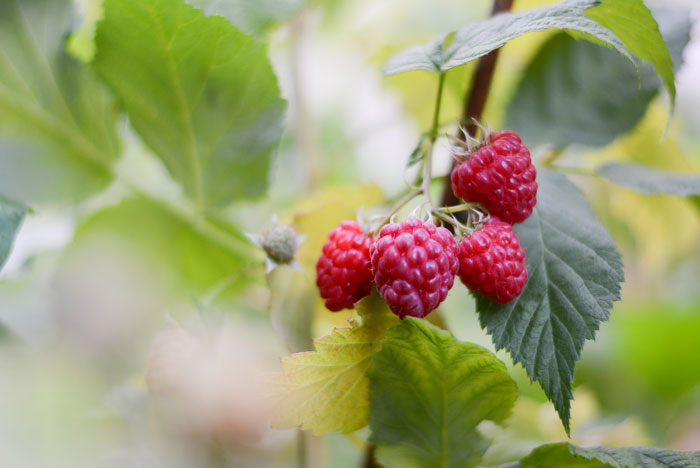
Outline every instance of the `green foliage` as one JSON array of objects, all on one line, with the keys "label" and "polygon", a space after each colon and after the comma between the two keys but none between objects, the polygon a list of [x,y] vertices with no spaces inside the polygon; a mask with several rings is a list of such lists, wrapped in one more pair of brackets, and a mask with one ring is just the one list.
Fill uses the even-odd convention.
[{"label": "green foliage", "polygon": [[293,354],[282,359],[284,373],[272,375],[270,379],[271,393],[276,402],[276,411],[271,425],[276,428],[287,428],[296,426],[313,431],[316,436],[332,431],[352,432],[365,426],[368,422],[370,409],[370,382],[367,375],[373,353],[381,347],[380,342],[388,329],[399,321],[392,313],[375,290],[372,295],[359,303],[356,309],[362,321],[352,321],[350,328],[335,329],[332,334],[314,341],[316,351]]},{"label": "green foliage", "polygon": [[0,195],[0,271],[8,257],[16,235],[27,212],[26,208],[20,206],[6,199]]},{"label": "green foliage", "polygon": [[700,195],[700,174],[685,174],[659,170],[638,164],[613,162],[605,164],[596,170],[603,177],[612,182],[646,195],[655,194],[664,194],[684,196]]},{"label": "green foliage", "polygon": [[118,113],[114,102],[95,78],[91,70],[67,55],[64,49],[64,37],[69,33],[72,20],[73,9],[71,0],[1,0],[0,5],[0,185],[5,196],[31,205],[80,200],[102,188],[111,180],[113,163],[119,155],[120,147],[116,129]]},{"label": "green foliage", "polygon": [[382,343],[382,349],[372,357],[371,379],[371,441],[377,444],[379,461],[386,467],[471,467],[478,464],[489,443],[477,430],[477,425],[485,420],[501,423],[508,417],[517,397],[517,386],[509,376],[503,363],[488,351],[474,344],[458,342],[449,332],[443,331],[423,320],[408,317],[398,326],[390,329]]},{"label": "green foliage", "polygon": [[389,75],[412,70],[424,70],[442,72],[469,62],[505,45],[509,41],[530,32],[542,31],[552,28],[572,30],[584,33],[585,37],[593,37],[614,48],[631,60],[632,58],[625,44],[613,32],[597,23],[585,14],[587,10],[599,4],[599,0],[569,0],[553,5],[520,12],[501,14],[484,21],[471,24],[457,31],[452,39],[446,41],[448,33],[423,46],[413,47],[393,56],[384,68],[384,73]]},{"label": "green foliage", "polygon": [[642,0],[602,0],[599,5],[586,11],[586,14],[599,24],[615,33],[632,53],[639,58],[652,64],[657,73],[662,80],[671,97],[672,106],[675,101],[676,92],[673,68],[673,61],[661,34],[657,23],[651,13]]},{"label": "green foliage", "polygon": [[700,452],[678,452],[648,447],[603,447],[583,448],[564,442],[565,443],[548,444],[537,448],[529,455],[521,461],[522,468],[560,468],[577,467],[600,468],[696,468],[700,467]]},{"label": "green foliage", "polygon": [[536,209],[524,223],[515,226],[515,230],[525,250],[529,279],[521,295],[509,303],[502,305],[482,296],[477,296],[477,306],[481,323],[492,336],[497,349],[505,348],[516,362],[522,363],[531,379],[538,381],[555,406],[568,433],[569,430],[570,404],[575,367],[585,341],[593,339],[601,322],[607,320],[614,301],[620,299],[620,284],[623,279],[622,262],[613,240],[597,219],[578,189],[563,176],[546,170],[541,170],[538,175],[539,188]]},{"label": "green foliage", "polygon": [[[554,36],[546,42],[529,64],[508,107],[506,126],[519,132],[530,146],[547,145],[562,147],[575,143],[590,146],[604,146],[633,129],[645,115],[648,106],[662,85],[651,64],[638,64],[640,87],[636,86],[638,79],[635,68],[623,57],[612,51],[584,41],[577,41],[563,33]],[[674,62],[676,70],[682,63],[684,49],[690,38],[690,24],[688,12],[680,10],[662,10],[655,13]]]},{"label": "green foliage", "polygon": [[255,37],[259,37],[271,29],[295,14],[306,4],[309,0],[258,0],[254,1],[246,0],[186,0],[192,6],[202,9],[206,15],[217,15],[225,17],[240,30]]},{"label": "green foliage", "polygon": [[202,209],[226,205],[241,197],[256,197],[265,194],[271,155],[278,145],[284,108],[273,70],[266,56],[266,49],[220,17],[209,17],[179,0],[106,0],[104,19],[98,24],[94,67],[126,107],[132,125],[194,201],[197,208]]}]

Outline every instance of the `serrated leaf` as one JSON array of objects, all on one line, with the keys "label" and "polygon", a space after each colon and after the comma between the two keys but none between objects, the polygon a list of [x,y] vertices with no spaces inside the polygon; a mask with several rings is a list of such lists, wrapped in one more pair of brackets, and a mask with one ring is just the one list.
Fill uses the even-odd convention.
[{"label": "serrated leaf", "polygon": [[[638,64],[641,87],[637,86],[638,78],[634,66],[621,56],[613,51],[585,41],[577,41],[567,34],[560,33],[547,40],[529,64],[522,77],[513,98],[508,107],[506,127],[516,130],[530,146],[549,145],[564,147],[570,144],[580,144],[588,146],[604,146],[636,127],[646,113],[649,104],[657,94],[662,84],[650,64]],[[683,10],[663,10],[655,13],[667,44],[672,52],[676,69],[682,64],[682,53],[690,38],[690,22],[688,12]]]},{"label": "serrated leaf", "polygon": [[611,236],[597,219],[580,191],[563,176],[548,170],[538,172],[538,202],[532,216],[514,228],[525,250],[529,279],[521,295],[509,303],[501,305],[483,296],[477,296],[477,308],[481,324],[491,335],[497,349],[506,349],[515,361],[523,365],[531,379],[538,381],[558,412],[566,430],[569,431],[570,405],[575,367],[585,341],[593,339],[601,322],[607,320],[614,301],[620,299],[620,284],[623,280],[622,261]]},{"label": "serrated leaf", "polygon": [[2,269],[8,257],[16,235],[22,223],[28,209],[11,202],[0,195],[0,270]]},{"label": "serrated leaf", "polygon": [[253,36],[261,36],[275,26],[290,18],[307,4],[307,0],[258,0],[254,1],[246,0],[187,0],[188,3],[202,10],[208,15],[219,15],[224,17],[242,31]]},{"label": "serrated leaf", "polygon": [[601,0],[600,5],[585,11],[588,16],[604,27],[614,32],[617,36],[634,55],[644,61],[651,63],[670,94],[672,106],[675,101],[676,91],[672,58],[660,32],[659,27],[651,13],[642,0]]},{"label": "serrated leaf", "polygon": [[374,290],[372,295],[359,303],[356,308],[361,320],[352,322],[349,328],[335,329],[331,335],[315,340],[315,351],[293,354],[282,359],[283,373],[271,375],[269,382],[276,409],[271,425],[276,428],[287,428],[298,426],[319,435],[329,432],[352,432],[365,426],[369,418],[369,380],[366,374],[370,366],[372,353],[380,349],[380,342],[389,327],[397,324],[398,320]]},{"label": "serrated leaf", "polygon": [[281,99],[275,75],[267,57],[266,48],[238,30],[222,17],[208,17],[182,0],[105,0],[104,20],[98,23],[94,67],[126,107],[132,124],[143,140],[157,155],[199,208],[224,206],[241,197],[256,197],[265,194],[271,155],[279,143],[285,102]]},{"label": "serrated leaf", "polygon": [[68,201],[78,201],[106,186],[112,178],[112,166],[121,151],[116,128],[118,110],[113,100],[94,76],[92,70],[66,54],[64,47],[64,39],[73,24],[73,2],[69,0],[0,0],[0,185],[4,195],[30,205]]},{"label": "serrated leaf", "polygon": [[500,14],[484,21],[471,24],[458,30],[448,46],[443,47],[447,33],[425,45],[410,48],[392,57],[384,67],[384,73],[390,75],[411,70],[423,70],[442,72],[467,63],[503,46],[509,41],[530,32],[543,31],[552,28],[572,30],[583,33],[585,37],[592,37],[614,48],[629,59],[633,60],[626,46],[613,32],[594,21],[586,15],[586,10],[600,4],[599,0],[568,0],[560,3],[535,9],[518,12]]},{"label": "serrated leaf", "polygon": [[520,462],[523,468],[565,468],[575,466],[584,466],[593,468],[700,468],[700,452],[683,452],[647,447],[599,447],[583,448],[565,442],[540,446]]},{"label": "serrated leaf", "polygon": [[614,162],[605,164],[597,169],[598,174],[614,183],[646,195],[657,194],[664,194],[684,196],[700,195],[700,174],[686,174],[663,171],[639,164]]},{"label": "serrated leaf", "polygon": [[458,342],[449,332],[443,331],[423,320],[408,317],[398,326],[390,329],[382,343],[382,349],[372,357],[371,379],[371,441],[377,445],[378,460],[387,468],[434,467],[471,467],[477,465],[489,444],[476,428],[484,419],[501,423],[508,417],[517,397],[517,386],[508,374],[504,364],[488,351],[474,344]]}]

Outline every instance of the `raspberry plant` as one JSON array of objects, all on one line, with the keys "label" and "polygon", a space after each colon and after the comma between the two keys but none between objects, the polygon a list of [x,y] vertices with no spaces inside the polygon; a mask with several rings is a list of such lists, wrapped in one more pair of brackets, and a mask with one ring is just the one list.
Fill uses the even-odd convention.
[{"label": "raspberry plant", "polygon": [[[214,333],[213,345],[182,323],[155,334],[140,395],[175,418],[164,418],[185,441],[205,448],[208,466],[238,466],[237,448],[248,455],[268,425],[275,429],[299,428],[298,466],[313,464],[314,436],[340,432],[362,448],[365,467],[475,467],[487,462],[492,440],[488,422],[507,428],[519,395],[511,364],[519,364],[552,404],[566,433],[570,434],[575,371],[585,346],[609,318],[624,281],[623,260],[607,227],[617,221],[600,222],[573,176],[602,179],[641,193],[696,197],[700,194],[700,176],[660,171],[644,164],[613,161],[591,168],[576,160],[575,145],[597,148],[609,145],[638,126],[662,88],[669,98],[669,127],[676,102],[675,72],[680,66],[690,27],[683,13],[650,11],[642,0],[569,0],[513,13],[513,0],[494,0],[492,16],[393,55],[383,67],[386,75],[428,71],[435,87],[432,117],[403,168],[407,187],[391,198],[372,185],[322,191],[316,185],[303,200],[269,195],[270,173],[286,127],[294,134],[304,116],[303,101],[291,113],[282,94],[301,101],[299,90],[282,93],[268,50],[270,28],[289,21],[293,40],[306,1],[106,0],[92,4],[100,17],[81,24],[72,0],[0,0],[0,267],[7,259],[24,219],[58,207],[70,212],[79,228],[53,267],[49,301],[60,322],[75,322],[69,310],[81,303],[61,303],[71,290],[76,259],[138,260],[152,287],[168,298],[159,303],[164,311],[192,302],[206,329],[226,312],[263,314],[290,354],[281,358],[282,372],[268,372],[261,392],[249,366],[225,367],[247,359],[232,334]],[[700,467],[700,453],[641,447],[580,447],[566,440],[506,456],[507,467]],[[483,116],[501,47],[520,36],[546,31],[550,34],[527,64],[494,130]],[[469,289],[479,322],[500,355],[463,340],[442,313],[459,289]],[[448,95],[460,69],[471,75],[459,119],[445,118]],[[85,330],[110,326],[112,316],[97,315],[72,337],[79,343]],[[272,204],[286,222],[266,227],[260,218]],[[243,387],[257,388],[253,399],[234,399],[232,393]],[[440,148],[451,152],[450,169],[438,167]],[[91,280],[109,269],[100,266],[83,273]],[[11,326],[0,325],[0,341],[15,334]],[[304,163],[312,174],[319,162],[307,153]],[[111,360],[122,353],[103,345],[102,351]],[[214,391],[200,385],[199,379],[217,383]],[[252,466],[277,466],[271,457]],[[96,239],[115,241],[95,250]],[[264,282],[269,290],[264,301],[258,300]],[[286,451],[273,440],[269,452]],[[100,354],[87,347],[81,355]]]}]

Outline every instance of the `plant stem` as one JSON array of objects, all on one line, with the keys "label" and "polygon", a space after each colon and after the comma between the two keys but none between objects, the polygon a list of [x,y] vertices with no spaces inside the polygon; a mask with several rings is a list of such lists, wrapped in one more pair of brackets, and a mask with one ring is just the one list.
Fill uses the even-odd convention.
[{"label": "plant stem", "polygon": [[301,429],[297,429],[297,468],[306,468],[307,464],[306,443],[306,437],[304,433]]},{"label": "plant stem", "polygon": [[365,458],[363,463],[362,468],[380,468],[381,466],[376,460],[375,456],[376,446],[370,443],[367,447],[365,454]]},{"label": "plant stem", "polygon": [[[464,128],[472,135],[475,131],[475,125],[471,119],[480,119],[484,110],[491,84],[500,49],[496,49],[485,56],[480,58],[473,77],[471,89],[465,96],[461,121]],[[459,200],[453,193],[449,179],[445,184],[443,192],[441,206],[447,206],[459,204]],[[491,13],[491,16],[508,11],[513,7],[514,0],[494,0]],[[450,172],[454,166],[453,160]]]},{"label": "plant stem", "polygon": [[424,170],[422,190],[428,202],[428,209],[432,210],[433,206],[432,197],[430,191],[430,186],[432,178],[432,157],[439,127],[439,118],[445,79],[446,74],[442,72],[439,77],[438,87],[435,107],[432,125],[429,138],[430,140],[430,146],[426,154],[424,164]]},{"label": "plant stem", "polygon": [[378,232],[382,227],[390,221],[392,216],[393,216],[402,208],[408,203],[422,193],[424,192],[422,188],[415,191],[410,192],[402,199],[397,203],[389,214],[385,217],[377,228],[372,232],[374,233]]},{"label": "plant stem", "polygon": [[442,207],[438,209],[439,212],[446,213],[458,213],[469,210],[476,207],[478,207],[481,205],[478,203],[463,203],[463,204],[447,207]]}]

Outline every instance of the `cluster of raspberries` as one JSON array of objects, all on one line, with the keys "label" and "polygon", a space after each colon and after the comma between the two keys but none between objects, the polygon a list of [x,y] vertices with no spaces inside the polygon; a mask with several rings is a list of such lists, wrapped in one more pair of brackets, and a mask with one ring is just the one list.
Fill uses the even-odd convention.
[{"label": "cluster of raspberries", "polygon": [[445,299],[454,282],[455,274],[471,290],[505,304],[521,294],[528,277],[524,252],[511,224],[524,221],[532,212],[536,203],[536,170],[532,164],[529,151],[514,131],[503,131],[487,137],[481,147],[466,156],[456,156],[457,163],[451,175],[454,194],[468,202],[478,202],[491,216],[469,236],[457,242],[448,229],[414,219],[384,226],[375,238],[366,235],[358,223],[345,220],[331,232],[317,263],[317,284],[328,309],[335,311],[354,307],[355,303],[370,293],[373,284],[395,314],[402,318],[406,316],[425,317]]}]

